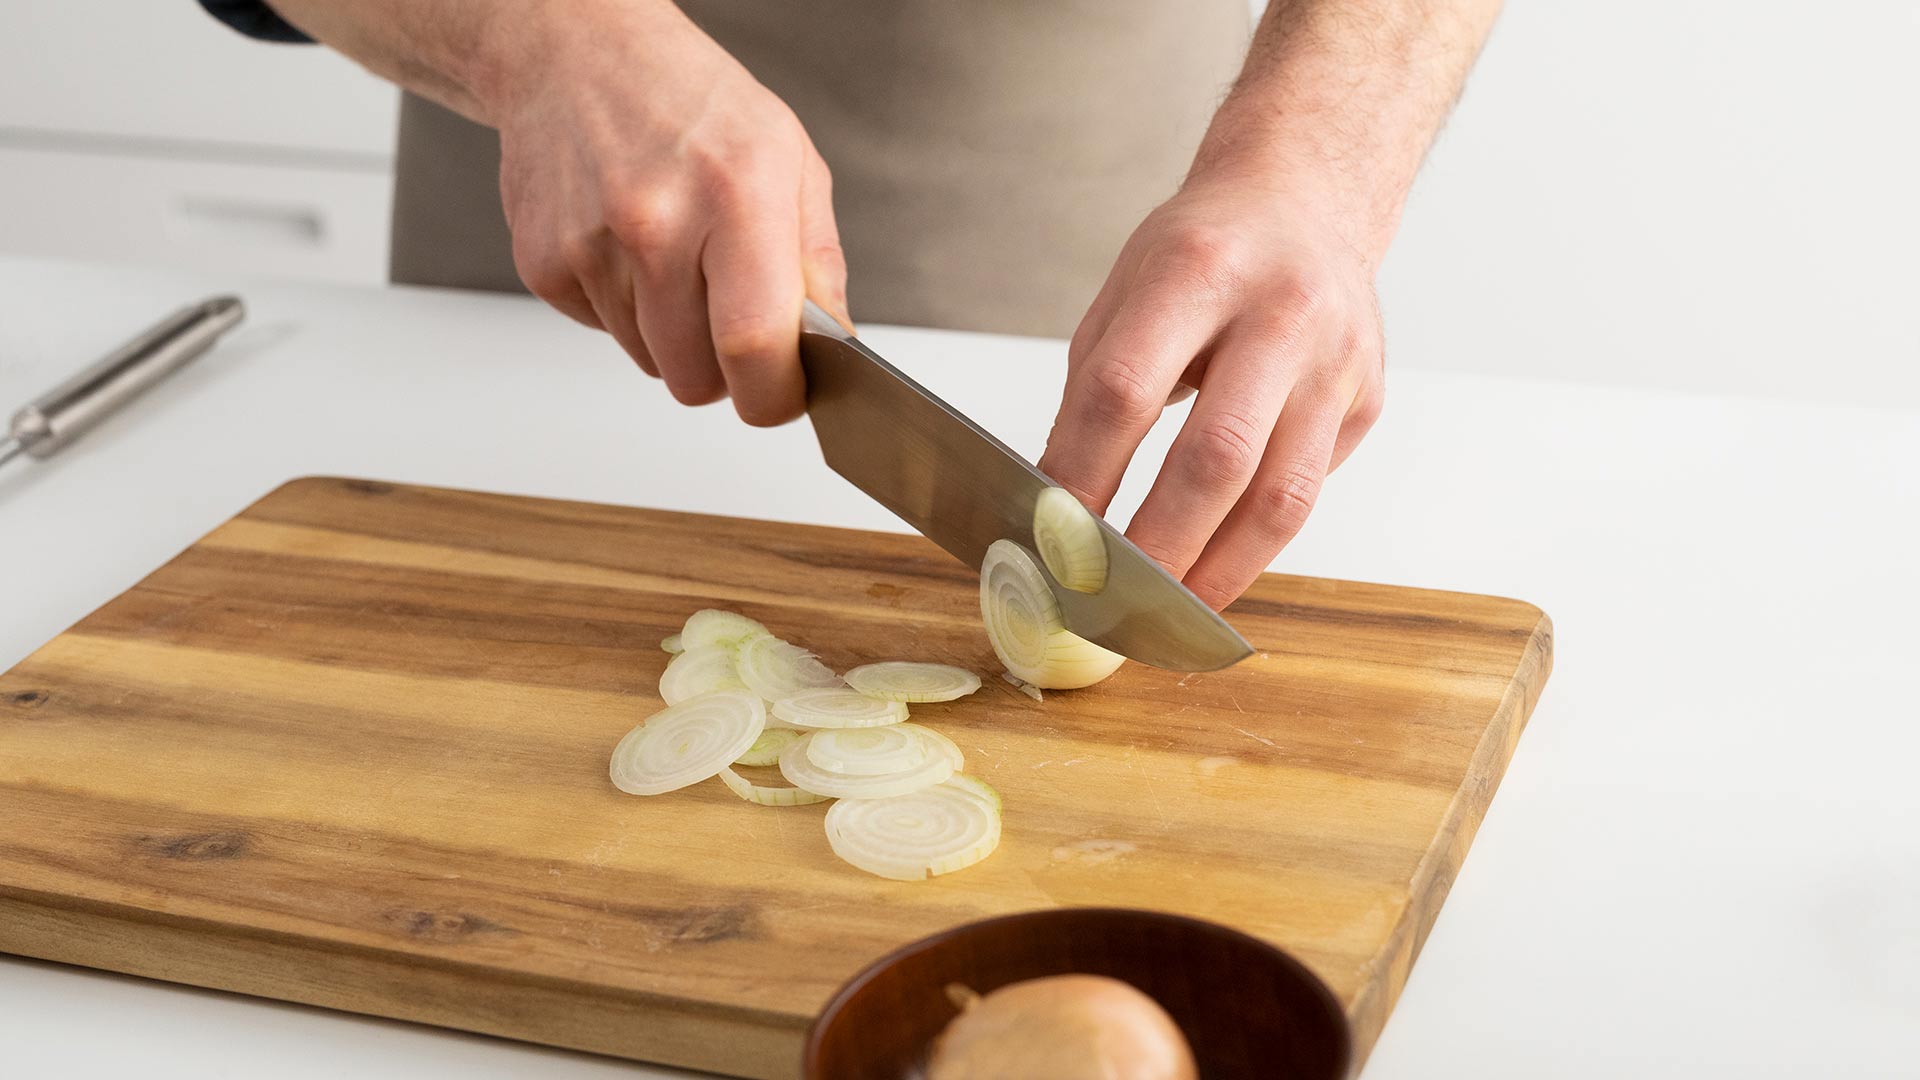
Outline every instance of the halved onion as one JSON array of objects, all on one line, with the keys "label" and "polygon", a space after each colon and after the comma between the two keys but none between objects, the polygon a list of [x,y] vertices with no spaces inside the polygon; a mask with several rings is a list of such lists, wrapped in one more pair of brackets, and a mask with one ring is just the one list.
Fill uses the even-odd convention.
[{"label": "halved onion", "polygon": [[903,723],[879,727],[852,728],[819,731],[809,739],[808,758],[811,763],[833,773],[855,775],[874,775],[900,772],[922,764],[932,753],[944,752],[931,741],[920,734],[926,730],[914,724]]},{"label": "halved onion", "polygon": [[1036,500],[1032,525],[1035,545],[1046,568],[1063,587],[1085,593],[1098,593],[1105,587],[1108,571],[1108,558],[1104,534],[1094,516],[1080,501],[1064,488],[1052,487],[1044,490]]},{"label": "halved onion", "polygon": [[804,805],[826,801],[827,796],[791,787],[778,787],[755,784],[742,777],[731,768],[723,768],[719,774],[720,779],[735,794],[745,800],[759,805],[779,807]]},{"label": "halved onion", "polygon": [[661,649],[670,654],[678,654],[684,651],[684,647],[681,635],[677,633],[663,639],[661,643]]},{"label": "halved onion", "polygon": [[738,649],[737,670],[744,683],[766,700],[775,701],[805,689],[839,686],[842,682],[834,672],[805,649],[768,635],[749,639]]},{"label": "halved onion", "polygon": [[[837,798],[881,799],[908,794],[944,781],[956,771],[952,758],[942,749],[928,752],[917,765],[900,771],[870,775],[837,773],[814,764],[809,755],[809,743],[817,736],[809,735],[788,747],[780,758],[780,770],[789,782],[805,790]],[[932,733],[921,729],[916,738],[932,737]]]},{"label": "halved onion", "polygon": [[820,687],[796,691],[775,700],[772,706],[772,715],[785,722],[805,728],[846,728],[875,727],[900,723],[910,715],[905,704],[873,697],[845,687]]},{"label": "halved onion", "polygon": [[997,847],[1001,832],[1000,813],[979,796],[944,783],[901,796],[881,799],[845,798],[827,811],[824,827],[833,852],[852,865],[889,879],[910,881],[955,871],[981,861]]},{"label": "halved onion", "polygon": [[863,694],[889,700],[910,703],[941,702],[953,700],[979,690],[982,681],[974,673],[952,665],[898,661],[888,661],[860,666],[848,671],[844,677],[847,684]]},{"label": "halved onion", "polygon": [[680,636],[685,647],[717,646],[738,647],[753,638],[770,635],[768,629],[757,621],[734,612],[715,609],[702,609],[689,617],[683,627]]},{"label": "halved onion", "polygon": [[797,729],[783,727],[777,728],[769,726],[764,729],[749,749],[736,760],[733,764],[747,766],[771,766],[777,764],[780,755],[788,745],[802,736]]},{"label": "halved onion", "polygon": [[1088,686],[1111,675],[1125,658],[1066,631],[1059,606],[1033,556],[1019,544],[1003,539],[991,544],[982,567],[980,593],[982,614],[993,649],[1012,674],[1023,681],[1047,689],[1070,689]]},{"label": "halved onion", "polygon": [[659,694],[668,705],[674,705],[711,691],[747,689],[747,684],[738,677],[733,651],[725,646],[693,646],[675,656],[668,664],[659,681]]},{"label": "halved onion", "polygon": [[610,779],[619,790],[638,795],[653,795],[682,788],[718,774],[749,749],[763,730],[765,713],[761,699],[745,690],[722,690],[704,694],[665,708],[628,733],[615,747],[609,766]]}]

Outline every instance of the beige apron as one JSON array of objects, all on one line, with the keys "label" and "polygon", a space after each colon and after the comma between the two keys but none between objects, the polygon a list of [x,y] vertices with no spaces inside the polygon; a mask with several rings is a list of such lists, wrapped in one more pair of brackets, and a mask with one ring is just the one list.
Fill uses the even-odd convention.
[{"label": "beige apron", "polygon": [[[836,214],[850,269],[849,304],[857,320],[1059,337],[1070,335],[1130,232],[1146,213],[1176,190],[1215,106],[1237,71],[1251,30],[1247,0],[830,0],[808,3],[683,0],[682,8],[798,114],[834,174]],[[394,282],[520,291],[498,194],[499,149],[496,133],[409,95],[401,113],[391,269]]]}]

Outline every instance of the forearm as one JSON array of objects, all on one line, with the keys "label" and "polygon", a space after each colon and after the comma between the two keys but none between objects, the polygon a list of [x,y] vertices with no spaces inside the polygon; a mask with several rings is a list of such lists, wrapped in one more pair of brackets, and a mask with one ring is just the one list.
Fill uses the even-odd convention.
[{"label": "forearm", "polygon": [[1337,211],[1351,243],[1370,261],[1378,262],[1397,228],[1401,207],[1424,155],[1457,96],[1498,11],[1500,0],[1272,0],[1259,26],[1241,76],[1216,115],[1195,161],[1194,175],[1227,175],[1298,196],[1305,194]]},{"label": "forearm", "polygon": [[539,61],[555,52],[567,34],[632,33],[647,41],[691,26],[669,0],[546,0],[531,4],[518,0],[272,0],[272,6],[289,22],[389,81],[479,122],[497,125],[500,103],[521,82],[538,78]]}]

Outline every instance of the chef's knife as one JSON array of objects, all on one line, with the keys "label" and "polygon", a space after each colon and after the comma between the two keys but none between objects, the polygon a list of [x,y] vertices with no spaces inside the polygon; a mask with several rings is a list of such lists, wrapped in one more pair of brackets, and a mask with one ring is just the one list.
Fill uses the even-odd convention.
[{"label": "chef's knife", "polygon": [[[977,570],[992,542],[1006,537],[1033,549],[1032,519],[1036,498],[1053,483],[1016,453],[859,342],[811,300],[804,307],[800,351],[807,378],[808,412],[829,466],[965,564]],[[1086,594],[1066,589],[1046,575],[1070,631],[1137,661],[1172,670],[1203,671],[1225,667],[1252,653],[1245,640],[1174,577],[1104,521],[1099,522],[1108,553],[1108,580],[1101,592]]]}]

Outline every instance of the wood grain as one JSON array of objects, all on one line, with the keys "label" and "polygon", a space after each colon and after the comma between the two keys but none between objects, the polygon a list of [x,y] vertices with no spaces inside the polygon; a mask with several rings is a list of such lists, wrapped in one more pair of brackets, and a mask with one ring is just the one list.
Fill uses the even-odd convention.
[{"label": "wood grain", "polygon": [[0,677],[0,951],[746,1076],[795,1076],[805,1025],[843,979],[900,944],[981,916],[1065,905],[1137,906],[1218,920],[1288,949],[1324,978],[1348,1008],[1361,1054],[1372,1045],[1449,887],[1550,668],[1551,626],[1539,609],[1514,600],[1268,575],[1228,615],[1261,652],[1230,671],[1186,676],[1130,665],[1102,686],[1033,703],[994,678],[970,700],[916,708],[916,718],[950,734],[1007,801],[1004,845],[986,864],[926,884],[891,883],[853,871],[828,853],[817,807],[770,810],[738,801],[716,782],[656,799],[621,796],[605,779],[613,742],[657,706],[658,642],[699,606],[731,606],[814,648],[836,667],[903,657],[998,672],[976,616],[975,575],[920,538],[332,479],[302,479],[280,488]]}]

